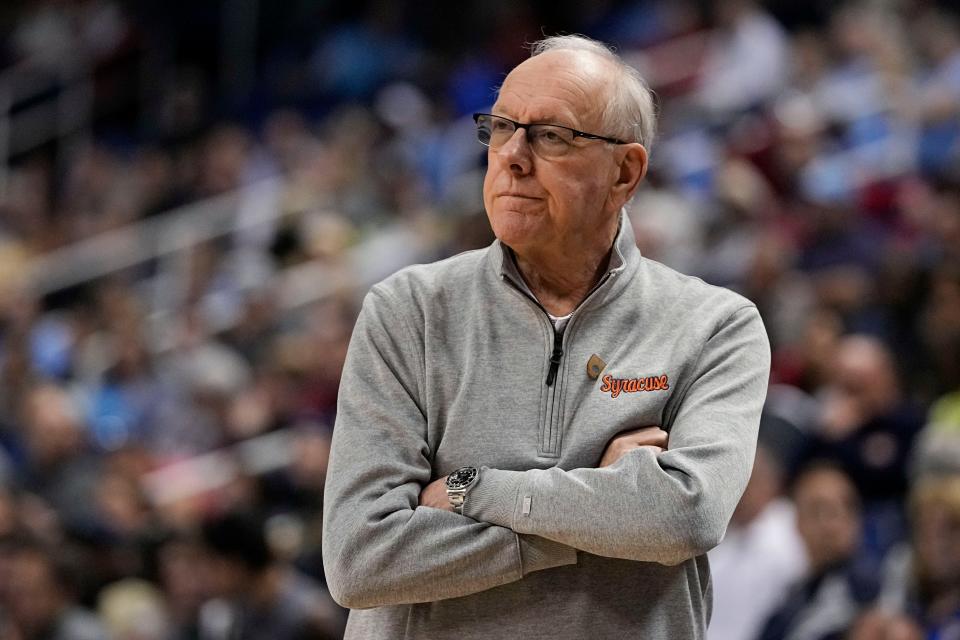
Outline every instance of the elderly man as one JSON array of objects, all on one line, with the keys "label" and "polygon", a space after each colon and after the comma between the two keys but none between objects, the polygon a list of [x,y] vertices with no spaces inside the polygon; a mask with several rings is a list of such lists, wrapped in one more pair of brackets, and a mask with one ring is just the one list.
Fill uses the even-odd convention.
[{"label": "elderly man", "polygon": [[406,269],[372,288],[362,307],[343,373],[325,497],[323,555],[331,593],[351,611],[346,638],[703,638],[710,613],[710,578],[705,552],[719,541],[750,474],[769,363],[768,343],[756,308],[748,300],[641,258],[623,208],[644,176],[654,125],[652,99],[640,76],[602,45],[584,38],[567,36],[545,39],[505,79],[491,114],[476,114],[479,140],[489,147],[483,200],[497,240],[489,247],[434,264]]}]

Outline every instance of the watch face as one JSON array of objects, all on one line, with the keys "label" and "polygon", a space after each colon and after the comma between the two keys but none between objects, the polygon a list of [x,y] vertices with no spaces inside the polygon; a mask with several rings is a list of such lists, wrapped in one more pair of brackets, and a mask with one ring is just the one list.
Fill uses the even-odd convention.
[{"label": "watch face", "polygon": [[478,470],[473,467],[463,467],[451,473],[446,480],[446,486],[450,489],[461,489],[465,488],[471,484],[478,474]]}]

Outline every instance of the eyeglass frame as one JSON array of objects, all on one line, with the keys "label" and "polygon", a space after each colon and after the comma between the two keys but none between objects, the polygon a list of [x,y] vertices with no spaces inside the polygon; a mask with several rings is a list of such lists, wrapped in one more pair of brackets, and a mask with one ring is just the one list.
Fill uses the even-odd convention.
[{"label": "eyeglass frame", "polygon": [[[580,131],[568,126],[545,122],[525,123],[518,122],[506,117],[487,113],[478,112],[473,114],[473,118],[479,130],[479,118],[484,116],[503,120],[511,123],[514,127],[514,133],[519,129],[523,129],[525,138],[528,144],[530,144],[529,135],[529,127],[541,125],[556,127],[572,132],[574,139],[581,138],[595,140],[600,140],[612,144],[622,145],[631,143],[616,138]],[[484,143],[478,136],[478,141],[488,148],[492,148],[489,143]]]}]

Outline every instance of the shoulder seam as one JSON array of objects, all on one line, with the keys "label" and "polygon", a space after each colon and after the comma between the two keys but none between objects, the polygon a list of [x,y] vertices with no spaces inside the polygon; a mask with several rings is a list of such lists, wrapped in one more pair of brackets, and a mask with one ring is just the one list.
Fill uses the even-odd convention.
[{"label": "shoulder seam", "polygon": [[[736,308],[721,321],[717,323],[710,335],[702,344],[696,358],[693,362],[692,371],[697,371],[705,349],[707,345],[721,329],[731,321],[736,315],[745,310],[757,308],[753,302]],[[691,376],[690,380],[683,386],[682,390],[677,397],[677,402],[671,407],[670,412],[669,419],[663,422],[670,422],[672,428],[672,421],[676,414],[680,403],[693,383],[697,380]]]},{"label": "shoulder seam", "polygon": [[714,330],[701,347],[700,353],[699,353],[695,364],[699,364],[699,360],[705,347],[707,342],[711,339],[726,325],[736,316],[742,311],[750,309],[756,309],[756,305],[751,302],[751,303],[737,307],[720,322],[716,326]]}]

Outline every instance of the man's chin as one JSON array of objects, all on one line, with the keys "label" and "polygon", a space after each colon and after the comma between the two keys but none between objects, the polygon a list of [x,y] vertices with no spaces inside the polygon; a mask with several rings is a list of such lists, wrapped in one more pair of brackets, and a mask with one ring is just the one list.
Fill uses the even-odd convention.
[{"label": "man's chin", "polygon": [[502,242],[515,249],[525,245],[539,237],[543,238],[543,216],[533,212],[512,210],[500,210],[490,217],[491,227],[495,235]]}]

